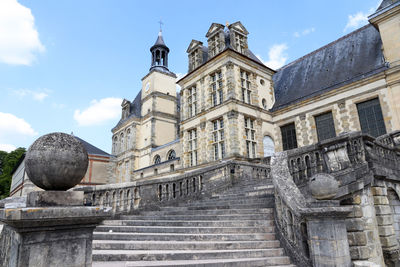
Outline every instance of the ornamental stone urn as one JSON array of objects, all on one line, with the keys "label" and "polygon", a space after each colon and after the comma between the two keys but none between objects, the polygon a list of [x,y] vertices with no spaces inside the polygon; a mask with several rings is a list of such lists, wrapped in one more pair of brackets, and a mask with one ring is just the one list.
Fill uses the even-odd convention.
[{"label": "ornamental stone urn", "polygon": [[339,187],[339,185],[335,178],[331,175],[326,173],[320,173],[312,176],[309,183],[309,187],[312,197],[318,200],[327,200],[331,199],[337,194]]}]

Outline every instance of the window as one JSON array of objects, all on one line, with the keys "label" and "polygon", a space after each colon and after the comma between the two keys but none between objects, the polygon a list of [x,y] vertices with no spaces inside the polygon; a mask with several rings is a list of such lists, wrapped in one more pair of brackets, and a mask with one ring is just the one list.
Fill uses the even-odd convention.
[{"label": "window", "polygon": [[327,113],[316,116],[315,117],[315,121],[317,130],[318,140],[320,141],[331,138],[335,137],[336,135],[334,123],[332,115],[332,111]]},{"label": "window", "polygon": [[210,38],[209,45],[210,56],[212,57],[216,55],[220,52],[220,48],[221,44],[220,43],[219,34],[215,34],[214,36]]},{"label": "window", "polygon": [[295,124],[293,123],[291,123],[287,125],[281,127],[282,140],[283,146],[283,150],[287,150],[297,148],[297,141],[296,137]]},{"label": "window", "polygon": [[116,136],[114,137],[113,148],[113,154],[117,154],[118,153],[117,149],[118,151],[118,137]]},{"label": "window", "polygon": [[245,126],[246,146],[246,147],[247,156],[250,158],[255,158],[256,156],[256,142],[254,124],[255,120],[248,118],[244,117]]},{"label": "window", "polygon": [[161,157],[158,155],[157,154],[154,158],[154,164],[158,164],[161,163]]},{"label": "window", "polygon": [[120,148],[119,152],[121,152],[125,151],[124,140],[124,135],[125,134],[121,133],[120,138]]},{"label": "window", "polygon": [[241,80],[242,98],[242,101],[245,103],[251,104],[251,94],[250,87],[251,85],[249,77],[249,73],[245,71],[241,70],[240,72]]},{"label": "window", "polygon": [[176,158],[176,154],[174,150],[170,150],[167,155],[167,159],[170,160],[175,159]]},{"label": "window", "polygon": [[381,109],[379,101],[380,99],[377,98],[357,104],[357,108],[361,127],[362,132],[369,134],[375,137],[386,134],[386,130]]},{"label": "window", "polygon": [[197,111],[197,92],[196,87],[192,87],[188,89],[188,95],[187,99],[188,105],[188,116],[189,118],[196,115]]},{"label": "window", "polygon": [[129,128],[127,131],[127,135],[126,139],[127,137],[127,143],[126,141],[127,145],[127,149],[130,149],[131,147],[131,131]]},{"label": "window", "polygon": [[264,157],[268,157],[273,155],[275,150],[274,147],[274,143],[273,139],[269,136],[264,136],[263,140],[264,156]]},{"label": "window", "polygon": [[245,43],[245,38],[244,36],[237,33],[235,35],[235,40],[236,50],[241,53],[244,53],[245,51],[246,46]]},{"label": "window", "polygon": [[190,158],[190,166],[194,166],[197,165],[197,130],[195,129],[193,129],[188,131],[189,152]]},{"label": "window", "polygon": [[267,109],[267,103],[265,98],[263,98],[262,101],[262,105],[264,109]]},{"label": "window", "polygon": [[224,122],[223,118],[221,118],[216,120],[212,121],[212,128],[213,126],[212,134],[212,138],[214,157],[215,160],[221,159],[225,157],[225,145]]},{"label": "window", "polygon": [[199,60],[199,53],[197,49],[191,53],[190,56],[190,61],[192,65],[192,70],[196,68],[198,64]]},{"label": "window", "polygon": [[210,76],[212,92],[211,94],[212,106],[215,106],[221,104],[223,101],[223,89],[222,91],[223,84],[222,79],[222,75],[221,71],[218,71]]}]

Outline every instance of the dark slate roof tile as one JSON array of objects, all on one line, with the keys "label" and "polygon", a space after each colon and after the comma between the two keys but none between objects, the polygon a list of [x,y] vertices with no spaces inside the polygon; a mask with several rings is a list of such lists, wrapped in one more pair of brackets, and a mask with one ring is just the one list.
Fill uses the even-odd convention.
[{"label": "dark slate roof tile", "polygon": [[386,67],[381,47],[382,43],[379,32],[371,25],[367,25],[313,52],[277,70],[277,73],[273,76],[275,97],[276,101],[272,110],[276,110],[306,99],[326,92],[344,85],[364,78],[384,70]]},{"label": "dark slate roof tile", "polygon": [[93,155],[108,156],[108,157],[111,156],[111,155],[104,151],[96,147],[82,139],[76,136],[74,136],[75,138],[76,139],[81,142],[87,151],[87,152],[89,155]]}]

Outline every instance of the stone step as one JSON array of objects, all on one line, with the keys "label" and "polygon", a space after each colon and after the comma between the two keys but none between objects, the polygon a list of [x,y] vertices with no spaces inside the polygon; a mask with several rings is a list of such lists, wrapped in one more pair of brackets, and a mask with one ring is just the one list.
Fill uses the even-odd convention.
[{"label": "stone step", "polygon": [[228,205],[226,206],[241,205],[249,205],[266,204],[273,203],[274,199],[272,195],[271,197],[263,198],[252,198],[248,199],[244,198],[240,198],[232,200],[221,200],[211,199],[196,201],[197,202],[179,203],[178,207],[179,206],[202,206],[206,205],[215,206],[223,206]]},{"label": "stone step", "polygon": [[109,232],[98,232],[96,231],[92,234],[94,235],[93,240],[121,240],[152,241],[245,241],[262,240],[267,241],[276,240],[275,233],[236,233],[214,234],[215,233],[207,234],[198,234],[176,233],[143,233]]},{"label": "stone step", "polygon": [[256,203],[236,204],[220,204],[216,202],[217,203],[191,203],[181,204],[177,207],[187,207],[187,209],[192,210],[214,209],[241,209],[262,208],[272,208],[273,206],[273,201],[265,201],[267,202],[260,203]]},{"label": "stone step", "polygon": [[193,234],[212,233],[216,233],[220,234],[225,233],[270,233],[275,231],[274,226],[264,227],[197,227],[190,227],[186,226],[182,227],[168,226],[117,226],[114,225],[110,226],[100,226],[96,227],[96,232],[118,232],[141,233],[180,233]]},{"label": "stone step", "polygon": [[146,211],[140,212],[140,215],[148,215],[146,216],[153,215],[194,215],[198,214],[211,215],[217,215],[240,214],[268,214],[272,213],[272,209],[270,208],[247,209],[209,209],[193,210],[187,207],[184,208],[186,209],[180,209],[176,210],[172,209],[162,209],[158,211]]},{"label": "stone step", "polygon": [[103,262],[97,261],[92,264],[93,267],[141,267],[150,266],[154,267],[171,266],[180,266],[203,267],[259,267],[263,266],[286,267],[296,267],[295,265],[291,265],[289,257],[284,256],[279,257],[253,258],[229,259],[218,259],[196,260],[192,260],[188,261],[184,260],[164,261],[123,261]]},{"label": "stone step", "polygon": [[274,224],[273,219],[269,220],[245,220],[213,221],[214,220],[206,221],[198,221],[176,220],[109,220],[103,221],[102,225],[116,225],[137,226],[185,226],[194,227],[198,226],[203,227],[236,227],[243,226],[247,227],[252,226],[273,226]]},{"label": "stone step", "polygon": [[271,257],[278,257],[283,256],[283,248],[268,248],[266,249],[253,249],[231,250],[93,250],[92,257],[94,261],[139,261],[137,260],[145,261],[152,260],[150,261],[161,260],[187,260],[210,259],[232,258]]},{"label": "stone step", "polygon": [[240,198],[260,198],[269,197],[273,196],[273,191],[271,192],[263,190],[261,191],[254,191],[246,193],[242,193],[238,192],[239,193],[234,193],[219,195],[214,195],[209,198],[211,199],[215,199],[234,200]]},{"label": "stone step", "polygon": [[93,249],[100,250],[171,250],[205,250],[234,249],[251,249],[272,248],[276,248],[280,246],[279,240],[265,241],[127,241],[105,240],[93,240]]},{"label": "stone step", "polygon": [[161,216],[153,215],[121,215],[119,219],[138,220],[196,220],[194,221],[201,220],[257,220],[269,220],[273,219],[273,213],[266,213],[264,214],[245,214],[223,215],[204,215],[200,214],[194,215],[159,215]]}]

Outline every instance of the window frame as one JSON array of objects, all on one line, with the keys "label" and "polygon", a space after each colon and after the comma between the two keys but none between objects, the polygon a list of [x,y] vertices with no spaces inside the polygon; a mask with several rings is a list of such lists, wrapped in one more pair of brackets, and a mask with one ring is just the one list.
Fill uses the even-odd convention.
[{"label": "window frame", "polygon": [[[289,150],[293,149],[298,148],[297,139],[297,135],[295,122],[291,122],[281,126],[280,127],[281,132],[282,144],[283,151]],[[290,143],[289,143],[287,138],[292,137],[293,137],[293,135],[288,135],[286,131],[284,136],[284,129],[285,131],[292,126],[293,126],[292,132],[292,133],[294,132],[294,139],[292,139],[293,143],[292,146],[289,146]]]}]

